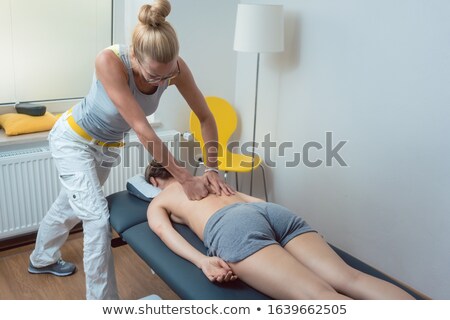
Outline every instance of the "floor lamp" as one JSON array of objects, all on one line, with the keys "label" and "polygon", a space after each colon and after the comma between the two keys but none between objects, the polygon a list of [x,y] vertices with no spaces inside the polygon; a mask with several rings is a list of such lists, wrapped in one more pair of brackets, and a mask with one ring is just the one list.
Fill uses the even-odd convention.
[{"label": "floor lamp", "polygon": [[284,30],[283,7],[279,5],[238,4],[236,20],[234,43],[234,50],[241,52],[250,52],[257,53],[257,58],[256,81],[253,130],[252,149],[252,164],[250,184],[250,195],[252,195],[253,177],[255,150],[256,120],[257,114],[260,53],[280,52],[284,50]]}]

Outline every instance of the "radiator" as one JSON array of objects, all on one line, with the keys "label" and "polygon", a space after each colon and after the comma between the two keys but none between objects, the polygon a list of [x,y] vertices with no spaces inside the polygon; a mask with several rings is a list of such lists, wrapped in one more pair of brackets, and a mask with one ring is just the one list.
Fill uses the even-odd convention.
[{"label": "radiator", "polygon": [[[58,175],[52,160],[48,145],[37,147],[28,147],[19,149],[0,151],[0,240],[26,234],[37,230],[40,222],[56,198],[60,190]],[[149,159],[149,154],[138,141],[136,136],[131,135],[127,146],[122,149],[120,164],[112,169],[110,175],[103,188],[105,196],[125,189],[127,179],[144,171]],[[161,139],[177,158],[178,145],[178,133],[172,130],[157,132]]]}]

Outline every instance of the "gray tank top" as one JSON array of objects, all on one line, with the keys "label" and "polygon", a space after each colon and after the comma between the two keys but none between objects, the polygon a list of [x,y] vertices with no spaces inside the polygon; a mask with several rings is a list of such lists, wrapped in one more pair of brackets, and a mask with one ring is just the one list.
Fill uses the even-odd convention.
[{"label": "gray tank top", "polygon": [[[123,139],[125,133],[130,130],[130,126],[123,118],[107,94],[102,84],[96,77],[94,71],[93,81],[89,93],[83,100],[73,107],[72,114],[77,124],[85,130],[88,134],[94,138],[105,142],[120,141]],[[114,52],[121,60],[127,69],[129,78],[128,83],[134,97],[144,112],[146,116],[153,114],[157,109],[161,95],[168,86],[169,80],[166,81],[158,87],[155,93],[151,94],[143,94],[136,86],[134,79],[129,52],[129,47],[122,45],[114,45],[108,48]]]}]

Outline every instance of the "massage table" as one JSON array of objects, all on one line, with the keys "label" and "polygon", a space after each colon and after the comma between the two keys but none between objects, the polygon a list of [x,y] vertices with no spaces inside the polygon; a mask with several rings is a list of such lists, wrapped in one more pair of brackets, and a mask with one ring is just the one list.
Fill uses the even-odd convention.
[{"label": "massage table", "polygon": [[[150,267],[181,299],[192,300],[262,300],[271,298],[250,287],[240,280],[222,284],[210,282],[199,268],[171,251],[148,226],[146,213],[149,202],[140,199],[126,191],[122,191],[107,196],[110,213],[110,224],[120,237],[112,240],[112,246],[116,247],[127,243]],[[398,283],[384,274],[336,247],[331,246],[345,262],[355,268],[401,287],[416,298],[421,299],[419,295]],[[174,223],[174,228],[192,245],[206,255],[206,249],[200,239],[186,226]]]}]

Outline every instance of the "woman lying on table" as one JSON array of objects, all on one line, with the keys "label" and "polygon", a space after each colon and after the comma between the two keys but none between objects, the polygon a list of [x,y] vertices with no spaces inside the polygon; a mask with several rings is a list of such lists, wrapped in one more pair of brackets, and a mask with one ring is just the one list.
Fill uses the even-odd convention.
[{"label": "woman lying on table", "polygon": [[[282,206],[237,192],[231,196],[218,195],[211,193],[200,201],[189,201],[182,187],[165,168],[153,161],[147,168],[145,178],[152,185],[163,190],[150,203],[147,214],[150,227],[172,251],[201,268],[210,281],[225,282],[234,280],[238,277],[252,287],[276,299],[414,299],[409,294],[392,284],[361,272],[347,265],[318,234],[300,217]],[[207,257],[191,246],[173,227],[171,221],[187,225],[204,243],[208,250]]]}]

